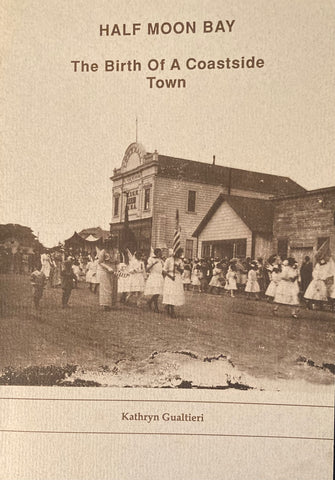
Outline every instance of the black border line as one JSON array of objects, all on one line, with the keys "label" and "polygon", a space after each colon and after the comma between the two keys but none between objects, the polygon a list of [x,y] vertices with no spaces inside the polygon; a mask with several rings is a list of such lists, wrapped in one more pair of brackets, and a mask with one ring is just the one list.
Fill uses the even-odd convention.
[{"label": "black border line", "polygon": [[212,400],[207,401],[197,400],[172,400],[150,399],[142,399],[138,398],[132,399],[103,399],[91,398],[93,399],[85,398],[66,398],[34,397],[0,397],[0,400],[39,401],[50,401],[89,402],[116,402],[123,403],[127,402],[160,403],[178,403],[201,404],[215,404],[238,405],[250,405],[273,406],[295,407],[316,408],[321,408],[334,409],[335,405],[304,404],[269,403],[263,402],[245,402],[223,401],[218,401]]},{"label": "black border line", "polygon": [[39,430],[26,430],[4,429],[0,429],[0,433],[16,433],[39,434],[61,434],[96,435],[138,435],[149,436],[147,435],[156,436],[193,436],[216,437],[227,437],[250,438],[260,438],[283,439],[309,440],[328,441],[334,441],[334,438],[322,437],[308,437],[292,436],[270,435],[235,434],[222,434],[200,433],[192,433],[152,432],[124,432],[102,431],[73,431]]}]

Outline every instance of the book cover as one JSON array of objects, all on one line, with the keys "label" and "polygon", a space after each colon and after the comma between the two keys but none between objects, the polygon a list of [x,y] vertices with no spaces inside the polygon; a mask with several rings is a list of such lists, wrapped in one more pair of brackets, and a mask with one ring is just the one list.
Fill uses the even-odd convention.
[{"label": "book cover", "polygon": [[4,0],[0,2],[1,106],[0,310],[1,316],[0,360],[0,437],[1,441],[0,478],[17,480],[166,479],[272,479],[327,480],[333,477],[334,404],[335,213],[334,154],[334,4],[330,1],[188,1]]}]

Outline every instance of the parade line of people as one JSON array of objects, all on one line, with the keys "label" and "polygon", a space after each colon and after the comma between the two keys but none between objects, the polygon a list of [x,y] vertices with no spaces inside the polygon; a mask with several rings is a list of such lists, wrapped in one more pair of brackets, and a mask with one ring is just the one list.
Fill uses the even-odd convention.
[{"label": "parade line of people", "polygon": [[85,280],[91,293],[99,295],[99,304],[106,312],[114,309],[118,300],[123,304],[140,306],[143,296],[150,310],[159,314],[158,300],[162,295],[162,302],[169,316],[176,317],[175,307],[182,306],[185,302],[185,291],[218,295],[225,293],[233,298],[245,295],[247,299],[259,300],[264,299],[274,304],[272,311],[276,316],[280,305],[288,305],[292,307],[292,317],[297,318],[301,304],[311,309],[321,309],[326,308],[335,311],[335,263],[331,256],[318,259],[314,266],[310,258],[306,257],[300,268],[294,258],[281,259],[278,255],[273,255],[265,261],[261,258],[254,260],[250,258],[242,259],[213,258],[209,259],[185,259],[181,247],[176,252],[170,249],[165,259],[161,248],[152,249],[149,259],[139,252],[132,253],[128,250],[121,253],[113,247],[110,240],[106,240],[103,247],[94,257],[82,254],[76,255],[72,252],[57,254],[57,264],[47,252],[41,255],[41,268],[31,273],[31,280],[34,291],[34,303],[37,310],[46,285],[55,288],[60,285],[62,292],[62,307],[67,308],[72,291],[81,281]]}]

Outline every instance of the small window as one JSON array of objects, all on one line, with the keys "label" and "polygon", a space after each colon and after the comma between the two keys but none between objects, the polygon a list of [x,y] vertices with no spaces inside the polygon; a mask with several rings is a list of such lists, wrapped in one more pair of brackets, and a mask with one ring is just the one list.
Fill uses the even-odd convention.
[{"label": "small window", "polygon": [[188,259],[192,259],[193,257],[193,240],[188,240],[187,238],[185,246],[185,258]]},{"label": "small window", "polygon": [[120,197],[119,196],[115,196],[114,199],[114,216],[117,216],[119,213],[119,201]]},{"label": "small window", "polygon": [[145,188],[144,193],[144,210],[149,210],[150,206],[150,188]]},{"label": "small window", "polygon": [[188,206],[187,211],[190,212],[195,212],[196,210],[196,191],[188,191]]}]

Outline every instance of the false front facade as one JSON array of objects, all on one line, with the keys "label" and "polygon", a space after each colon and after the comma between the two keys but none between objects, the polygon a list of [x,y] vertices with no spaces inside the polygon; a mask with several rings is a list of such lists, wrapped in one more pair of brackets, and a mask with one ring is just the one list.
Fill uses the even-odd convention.
[{"label": "false front facade", "polygon": [[[269,215],[268,201],[274,197],[305,192],[303,188],[288,178],[216,165],[214,158],[211,163],[207,163],[161,155],[157,151],[148,154],[140,143],[132,143],[126,150],[120,168],[114,170],[114,174],[111,178],[113,185],[112,219],[110,225],[111,235],[120,248],[128,247],[131,251],[140,250],[148,253],[151,247],[168,248],[172,246],[176,220],[176,211],[178,210],[181,233],[181,245],[187,258],[211,252],[210,241],[221,240],[221,251],[233,252],[237,249],[240,257],[252,253],[256,240],[252,235],[257,210],[263,219]],[[215,202],[230,197],[242,198],[234,209],[230,204],[224,205],[233,216],[243,214],[249,202],[245,200],[242,207],[243,199],[250,199],[253,208],[247,210],[248,219],[242,219],[246,228],[233,224],[233,231],[224,227],[219,231],[210,233],[216,238],[206,238],[201,248],[198,235],[193,236]],[[258,245],[264,244],[264,249],[272,239],[272,235],[267,226],[259,234]],[[265,220],[266,226],[270,220]]]}]

